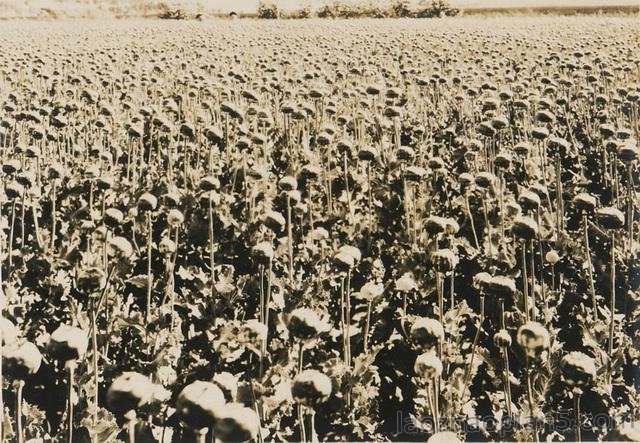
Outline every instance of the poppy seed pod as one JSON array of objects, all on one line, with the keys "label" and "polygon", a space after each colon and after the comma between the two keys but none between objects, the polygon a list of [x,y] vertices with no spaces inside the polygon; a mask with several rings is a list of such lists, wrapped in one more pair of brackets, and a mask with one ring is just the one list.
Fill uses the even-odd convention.
[{"label": "poppy seed pod", "polygon": [[491,126],[495,129],[499,131],[499,130],[503,129],[509,125],[509,123],[508,119],[504,116],[495,116],[491,121]]},{"label": "poppy seed pod", "polygon": [[101,176],[97,178],[96,183],[96,187],[100,190],[104,191],[112,188],[113,186],[114,181],[112,177],[106,176]]},{"label": "poppy seed pod", "polygon": [[625,216],[621,211],[616,208],[612,207],[606,207],[596,210],[596,216],[600,225],[606,229],[617,229],[622,228],[625,224]]},{"label": "poppy seed pod", "polygon": [[29,376],[35,374],[40,368],[42,360],[42,355],[36,346],[30,342],[24,342],[21,346],[7,349],[3,356],[3,365],[6,369],[7,374],[16,379],[24,380]]},{"label": "poppy seed pod", "polygon": [[263,323],[255,319],[251,319],[244,322],[240,329],[241,341],[246,344],[252,345],[256,345],[266,339],[268,332],[267,326]]},{"label": "poppy seed pod", "polygon": [[618,158],[622,161],[626,163],[630,163],[636,161],[638,158],[638,148],[632,144],[629,143],[622,146],[618,149]]},{"label": "poppy seed pod", "polygon": [[426,380],[432,380],[438,378],[442,374],[443,366],[441,361],[434,351],[429,351],[418,356],[414,365],[414,371],[416,375]]},{"label": "poppy seed pod", "polygon": [[569,386],[589,386],[596,380],[597,370],[595,364],[594,359],[581,352],[574,351],[567,354],[563,357],[560,363],[562,374],[562,380]]},{"label": "poppy seed pod", "polygon": [[297,189],[297,182],[294,176],[285,176],[278,182],[278,186],[281,191],[287,192],[292,191]]},{"label": "poppy seed pod", "polygon": [[359,292],[354,294],[357,298],[362,300],[371,301],[380,296],[381,296],[384,291],[384,287],[381,283],[367,282],[362,287]]},{"label": "poppy seed pod", "polygon": [[542,127],[536,127],[532,129],[531,134],[534,139],[539,140],[543,140],[545,139],[549,136],[549,132],[546,128]]},{"label": "poppy seed pod", "polygon": [[615,133],[615,129],[612,125],[608,124],[603,124],[599,126],[599,131],[602,137],[606,139],[612,137]]},{"label": "poppy seed pod", "polygon": [[216,384],[222,391],[224,395],[227,402],[231,402],[236,398],[238,390],[238,381],[237,377],[232,374],[228,372],[222,372],[215,375],[212,379],[212,383]]},{"label": "poppy seed pod", "polygon": [[445,233],[448,235],[453,235],[457,234],[460,228],[458,222],[455,220],[451,218],[447,218],[445,219],[446,225]]},{"label": "poppy seed pod", "polygon": [[513,148],[515,153],[521,156],[527,156],[531,149],[530,143],[522,142],[517,144]]},{"label": "poppy seed pod", "polygon": [[112,411],[122,414],[136,409],[150,402],[153,392],[153,384],[148,377],[136,372],[124,372],[113,381],[107,392],[107,404]]},{"label": "poppy seed pod", "polygon": [[262,264],[268,264],[272,260],[274,255],[274,251],[272,246],[270,242],[264,241],[257,244],[251,249],[257,261]]},{"label": "poppy seed pod", "polygon": [[366,161],[370,162],[374,161],[377,157],[378,155],[378,151],[374,148],[370,146],[366,146],[366,147],[361,148],[358,153],[358,158],[362,161]]},{"label": "poppy seed pod", "polygon": [[441,323],[435,319],[420,317],[412,325],[410,331],[411,340],[423,351],[433,350],[436,346],[444,340],[445,332]]},{"label": "poppy seed pod", "polygon": [[407,292],[418,289],[416,284],[415,281],[410,273],[404,273],[395,283],[395,290],[402,292]]},{"label": "poppy seed pod", "polygon": [[554,123],[555,121],[555,117],[551,112],[542,110],[536,113],[536,120],[542,123]]},{"label": "poppy seed pod", "polygon": [[331,380],[328,376],[317,370],[313,369],[308,369],[302,371],[294,378],[291,389],[294,400],[299,403],[306,406],[313,407],[319,404],[326,402],[332,394],[332,385]]},{"label": "poppy seed pod", "polygon": [[22,196],[24,192],[24,188],[21,184],[16,181],[14,181],[4,186],[6,187],[5,188],[5,192],[8,198],[14,200],[12,199],[17,199],[21,197]]},{"label": "poppy seed pod", "polygon": [[79,291],[85,294],[92,294],[102,289],[106,284],[106,279],[104,271],[102,269],[95,267],[82,269],[79,273],[76,279],[76,286]]},{"label": "poppy seed pod", "polygon": [[438,216],[431,216],[427,218],[425,224],[425,228],[427,232],[431,235],[435,235],[440,234],[446,232],[448,223],[446,218]]},{"label": "poppy seed pod", "polygon": [[199,185],[199,189],[205,192],[214,191],[218,190],[220,188],[220,184],[218,179],[216,177],[212,176],[205,176],[200,180]]},{"label": "poppy seed pod", "polygon": [[427,165],[431,170],[435,171],[439,171],[444,169],[445,165],[444,160],[440,157],[432,157],[427,160]]},{"label": "poppy seed pod", "polygon": [[123,212],[115,208],[109,208],[105,210],[103,221],[109,228],[114,229],[122,225],[124,221],[124,216]]},{"label": "poppy seed pod", "polygon": [[409,182],[420,182],[427,173],[426,169],[416,166],[409,166],[405,171],[405,179]]},{"label": "poppy seed pod", "polygon": [[530,240],[536,238],[538,231],[538,226],[535,220],[529,217],[525,216],[520,216],[515,219],[511,228],[511,232],[517,237],[524,240]]},{"label": "poppy seed pod", "polygon": [[551,265],[555,265],[560,259],[560,257],[558,253],[554,250],[549,250],[545,255],[545,261]]},{"label": "poppy seed pod", "polygon": [[157,205],[157,199],[152,193],[145,192],[139,197],[137,204],[138,209],[142,212],[147,211],[152,211],[156,209]]},{"label": "poppy seed pod", "polygon": [[493,277],[487,272],[481,272],[473,275],[473,285],[477,290],[482,292],[486,292],[487,288]]},{"label": "poppy seed pod", "polygon": [[522,209],[520,205],[516,202],[511,200],[511,201],[506,202],[505,207],[505,212],[508,218],[513,218],[517,217],[522,213]]},{"label": "poppy seed pod", "polygon": [[158,245],[158,249],[160,253],[166,256],[169,256],[176,252],[176,245],[174,241],[167,237],[163,237],[159,243]]},{"label": "poppy seed pod", "polygon": [[180,205],[181,199],[182,198],[180,193],[176,190],[169,190],[169,191],[161,196],[162,200],[165,206],[170,207],[176,207]]},{"label": "poppy seed pod", "polygon": [[550,346],[550,338],[549,333],[545,327],[536,322],[529,322],[519,327],[517,334],[517,341],[520,346],[528,357],[532,359],[537,360],[541,358],[544,352],[548,350]]},{"label": "poppy seed pod", "polygon": [[433,253],[432,257],[432,261],[436,269],[440,272],[449,272],[454,269],[458,262],[458,258],[455,254],[451,249],[440,249]]},{"label": "poppy seed pod", "polygon": [[264,223],[268,228],[276,233],[281,232],[284,228],[286,224],[286,220],[281,214],[277,212],[272,210],[268,210],[265,215],[264,219]]},{"label": "poppy seed pod", "polygon": [[83,174],[83,177],[88,180],[93,180],[97,178],[100,174],[100,170],[98,166],[96,165],[89,165],[85,170]]},{"label": "poppy seed pod", "polygon": [[13,159],[5,162],[2,166],[2,172],[8,175],[13,174],[20,170],[21,168],[21,163],[19,160]]},{"label": "poppy seed pod", "polygon": [[396,151],[396,159],[401,162],[412,162],[415,156],[415,152],[411,147],[405,146],[400,146]]},{"label": "poppy seed pod", "polygon": [[303,167],[300,171],[299,176],[301,180],[316,180],[322,173],[322,169],[317,166],[308,164]]},{"label": "poppy seed pod", "polygon": [[220,388],[214,383],[202,381],[195,381],[185,387],[180,393],[176,401],[176,411],[184,423],[193,429],[199,430],[213,426],[217,416],[225,405],[225,399],[224,394]]},{"label": "poppy seed pod", "polygon": [[511,337],[506,329],[502,329],[493,335],[493,341],[495,346],[501,349],[507,348],[511,346],[512,342]]},{"label": "poppy seed pod", "polygon": [[475,183],[478,187],[483,188],[488,188],[492,186],[496,179],[496,177],[492,174],[488,172],[479,172],[475,177]]},{"label": "poppy seed pod", "polygon": [[64,176],[65,167],[59,163],[55,163],[51,165],[50,165],[47,171],[48,178],[53,180],[55,179],[59,179],[63,176]]},{"label": "poppy seed pod", "polygon": [[597,205],[597,201],[595,197],[589,194],[585,193],[579,193],[573,198],[573,202],[577,210],[583,212],[588,213],[592,213],[595,209]]},{"label": "poppy seed pod", "polygon": [[458,437],[456,433],[449,431],[440,431],[442,432],[437,432],[432,435],[427,441],[427,443],[459,443],[462,441]]},{"label": "poppy seed pod", "polygon": [[496,167],[503,169],[507,169],[511,166],[512,160],[512,159],[511,155],[505,152],[500,152],[495,156],[494,163]]},{"label": "poppy seed pod", "polygon": [[183,224],[184,220],[184,216],[181,211],[180,211],[176,209],[170,209],[167,215],[167,222],[172,228],[176,228],[181,226]]},{"label": "poppy seed pod", "polygon": [[84,356],[87,350],[88,342],[88,337],[86,332],[78,328],[62,324],[51,334],[47,348],[49,354],[55,359],[64,363],[78,359]]},{"label": "poppy seed pod", "polygon": [[230,403],[222,407],[217,414],[215,424],[215,438],[223,443],[230,442],[245,442],[255,439],[260,431],[260,423],[259,418],[254,410],[239,403]]},{"label": "poppy seed pod", "polygon": [[508,277],[502,276],[494,276],[489,279],[486,285],[486,290],[487,294],[498,298],[509,297],[516,293],[516,287],[514,279]]},{"label": "poppy seed pod", "polygon": [[535,210],[540,206],[541,202],[540,197],[534,192],[527,190],[523,190],[518,198],[518,202],[523,209],[528,210]]},{"label": "poppy seed pod", "polygon": [[309,340],[315,338],[322,333],[328,331],[328,326],[318,315],[314,310],[307,308],[297,308],[289,314],[287,326],[290,334],[295,338],[301,340]]},{"label": "poppy seed pod", "polygon": [[352,256],[354,260],[355,265],[356,264],[360,262],[362,257],[361,252],[358,248],[350,245],[344,245],[339,248],[339,252],[344,252]]},{"label": "poppy seed pod", "polygon": [[462,188],[463,187],[467,187],[475,183],[475,178],[472,174],[468,173],[462,173],[458,176],[458,180]]},{"label": "poppy seed pod", "polygon": [[126,258],[130,257],[133,253],[133,247],[129,241],[125,237],[116,236],[109,240],[108,248],[108,252],[110,256],[122,258]]}]

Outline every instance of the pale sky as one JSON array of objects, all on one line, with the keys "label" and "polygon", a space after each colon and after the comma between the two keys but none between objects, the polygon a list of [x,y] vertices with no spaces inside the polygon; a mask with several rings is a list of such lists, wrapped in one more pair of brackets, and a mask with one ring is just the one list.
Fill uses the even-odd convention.
[{"label": "pale sky", "polygon": [[[529,0],[450,0],[451,5],[457,7],[525,7],[548,6],[577,6],[622,5],[640,5],[640,0]],[[254,11],[260,0],[210,0],[203,3],[216,9],[242,11]],[[332,0],[275,0],[274,2],[283,9],[294,9],[309,5],[317,7]],[[363,0],[342,0],[347,3],[356,3]],[[380,3],[385,3],[385,0],[376,0]],[[364,0],[366,4],[369,0]]]}]

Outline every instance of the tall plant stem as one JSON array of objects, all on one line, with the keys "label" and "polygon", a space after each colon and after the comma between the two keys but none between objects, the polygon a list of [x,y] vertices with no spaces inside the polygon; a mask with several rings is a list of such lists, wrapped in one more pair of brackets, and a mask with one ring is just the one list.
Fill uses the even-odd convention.
[{"label": "tall plant stem", "polygon": [[479,321],[475,336],[473,342],[471,352],[471,358],[469,364],[466,369],[465,372],[462,397],[464,398],[471,379],[471,373],[473,369],[473,365],[475,358],[476,350],[482,329],[482,325],[484,321],[485,309],[484,296],[480,296],[480,310]]},{"label": "tall plant stem", "polygon": [[[3,365],[0,363],[0,441],[4,443],[4,403],[3,390],[2,388],[4,380],[2,368]],[[0,327],[0,362],[3,362],[3,342],[4,338],[3,337],[2,330]],[[2,318],[1,311],[0,312],[0,319]]]},{"label": "tall plant stem", "polygon": [[293,242],[292,225],[291,202],[290,196],[287,193],[287,227],[288,245],[289,267],[289,273],[290,285],[292,289],[294,286],[294,277],[293,254]]},{"label": "tall plant stem", "polygon": [[56,186],[56,182],[54,179],[52,186],[51,209],[52,225],[51,232],[50,247],[52,254],[55,246],[55,240],[57,220],[56,207],[56,198],[57,200],[56,191],[57,191]]},{"label": "tall plant stem", "polygon": [[581,442],[581,416],[580,407],[581,393],[574,393],[574,405],[576,433],[576,441],[579,443]]},{"label": "tall plant stem", "polygon": [[24,432],[22,424],[22,411],[23,393],[23,389],[25,382],[22,380],[17,380],[16,391],[16,399],[15,418],[17,433],[17,443],[24,443]]},{"label": "tall plant stem", "polygon": [[529,240],[530,263],[530,267],[529,272],[531,280],[530,288],[530,292],[532,297],[532,319],[535,321],[537,317],[537,304],[536,295],[535,268],[534,253],[535,255],[534,248],[533,239]]},{"label": "tall plant stem", "polygon": [[526,371],[527,393],[527,399],[529,407],[529,411],[533,424],[533,430],[535,441],[537,443],[539,442],[537,427],[537,419],[535,415],[533,396],[531,374],[531,369],[530,364],[529,357],[526,357]]},{"label": "tall plant stem", "polygon": [[9,238],[8,256],[9,254],[8,260],[9,264],[8,265],[7,275],[10,276],[12,268],[13,260],[13,243],[15,228],[16,199],[15,198],[12,200],[11,213],[11,218]]},{"label": "tall plant stem", "polygon": [[297,407],[298,413],[298,418],[300,433],[301,442],[305,443],[307,442],[305,426],[304,421],[304,416],[303,407],[300,403]]},{"label": "tall plant stem", "polygon": [[214,240],[213,217],[213,209],[212,198],[213,197],[209,196],[208,201],[208,212],[209,234],[209,261],[210,269],[211,291],[213,295],[215,288],[215,268],[214,245]]},{"label": "tall plant stem", "polygon": [[363,335],[364,347],[364,353],[366,354],[368,351],[368,338],[370,326],[371,313],[372,307],[372,302],[370,299],[367,304],[367,309],[365,327]]},{"label": "tall plant stem", "polygon": [[530,321],[529,320],[529,305],[528,287],[526,251],[526,240],[521,241],[521,261],[522,273],[523,295],[523,300],[524,304],[523,306],[525,317],[526,322]]},{"label": "tall plant stem", "polygon": [[127,432],[127,438],[128,443],[135,443],[135,437],[136,429],[135,431],[136,426],[137,416],[135,410],[130,410],[124,414],[125,421]]},{"label": "tall plant stem", "polygon": [[583,216],[583,224],[584,242],[585,252],[587,260],[587,264],[591,297],[593,310],[594,319],[597,320],[598,316],[598,310],[593,274],[593,269],[591,260],[591,256],[589,242],[588,221],[587,216],[585,213]]},{"label": "tall plant stem", "polygon": [[351,198],[351,194],[349,189],[348,172],[348,160],[345,152],[343,155],[343,161],[344,167],[343,165],[344,172],[345,190],[347,195],[348,211],[348,215],[347,219],[350,225],[352,222],[352,217],[353,211]]},{"label": "tall plant stem", "polygon": [[616,281],[616,266],[615,259],[616,261],[615,248],[615,233],[611,232],[611,254],[610,277],[611,284],[610,291],[610,311],[609,334],[608,350],[609,360],[609,380],[611,380],[613,368],[612,369],[611,361],[613,357],[613,347],[615,323],[615,303]]},{"label": "tall plant stem", "polygon": [[479,242],[476,231],[474,219],[472,212],[471,212],[469,200],[468,193],[465,193],[465,196],[466,208],[470,222],[471,228],[473,235],[476,249],[480,250]]},{"label": "tall plant stem", "polygon": [[94,404],[93,417],[94,423],[97,423],[98,415],[97,417],[98,409],[99,387],[98,360],[97,331],[97,314],[94,299],[91,298],[89,307],[91,319],[92,356],[93,375],[94,391]]},{"label": "tall plant stem", "polygon": [[152,259],[151,255],[152,251],[152,218],[150,210],[146,215],[148,232],[147,233],[147,286],[146,309],[146,323],[149,324],[151,317],[151,303],[153,284],[152,263]]},{"label": "tall plant stem", "polygon": [[76,364],[74,360],[73,362],[69,362],[67,367],[68,373],[68,394],[67,399],[68,403],[67,406],[67,430],[68,434],[67,443],[73,443],[73,426],[74,407],[73,403],[74,389],[74,373]]}]

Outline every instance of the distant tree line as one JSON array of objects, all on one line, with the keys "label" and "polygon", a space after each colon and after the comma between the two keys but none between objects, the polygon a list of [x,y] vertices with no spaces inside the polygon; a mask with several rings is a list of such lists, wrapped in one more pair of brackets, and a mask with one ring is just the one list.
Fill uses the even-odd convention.
[{"label": "distant tree line", "polygon": [[408,0],[396,0],[384,6],[372,3],[366,4],[349,4],[336,0],[321,7],[314,11],[307,7],[292,11],[281,11],[274,2],[260,1],[257,12],[258,18],[265,19],[288,18],[309,18],[313,17],[324,18],[363,18],[367,17],[378,18],[404,18],[408,17],[415,18],[424,18],[448,16],[454,16],[459,14],[459,10],[451,7],[446,0],[431,0],[413,8]]}]

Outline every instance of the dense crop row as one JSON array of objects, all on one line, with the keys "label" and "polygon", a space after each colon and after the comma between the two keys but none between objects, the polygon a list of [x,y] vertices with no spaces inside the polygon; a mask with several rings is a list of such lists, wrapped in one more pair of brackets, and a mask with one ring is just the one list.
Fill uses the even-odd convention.
[{"label": "dense crop row", "polygon": [[0,29],[0,230],[3,436],[8,439],[105,440],[268,440],[569,440],[605,438],[638,440],[638,325],[640,237],[637,200],[640,75],[637,21],[623,18],[527,19],[500,20],[378,21],[369,29],[366,22],[186,23],[8,23]]}]

